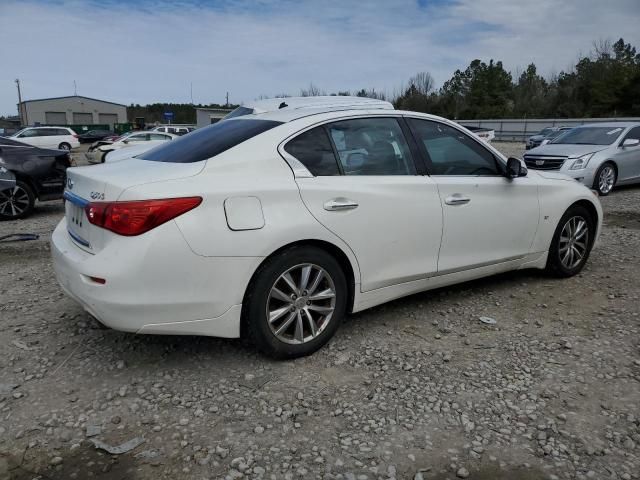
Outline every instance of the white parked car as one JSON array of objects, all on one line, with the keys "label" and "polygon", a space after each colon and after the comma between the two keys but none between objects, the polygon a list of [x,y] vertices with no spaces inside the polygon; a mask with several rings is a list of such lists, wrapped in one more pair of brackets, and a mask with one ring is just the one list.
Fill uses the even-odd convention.
[{"label": "white parked car", "polygon": [[328,342],[348,312],[357,312],[406,295],[515,269],[538,268],[566,278],[582,270],[601,228],[602,211],[597,197],[583,185],[553,172],[527,170],[519,159],[508,158],[452,121],[424,114],[384,109],[328,111],[322,108],[280,111],[225,120],[155,148],[126,162],[68,169],[66,215],[51,237],[54,268],[63,290],[106,326],[129,332],[247,337],[267,355],[289,358],[309,354]]},{"label": "white parked car", "polygon": [[77,134],[71,128],[65,127],[27,127],[17,132],[8,138],[30,145],[43,148],[66,150],[68,151],[80,145]]},{"label": "white parked car", "polygon": [[147,131],[135,131],[126,134],[114,141],[99,141],[92,145],[85,154],[85,156],[89,163],[104,163],[108,154],[115,151],[143,145],[146,150],[150,149],[162,143],[178,138],[178,136],[173,134]]},{"label": "white parked car", "polygon": [[195,125],[161,125],[154,127],[151,131],[157,132],[168,133],[174,134],[179,136],[187,134],[196,129]]}]

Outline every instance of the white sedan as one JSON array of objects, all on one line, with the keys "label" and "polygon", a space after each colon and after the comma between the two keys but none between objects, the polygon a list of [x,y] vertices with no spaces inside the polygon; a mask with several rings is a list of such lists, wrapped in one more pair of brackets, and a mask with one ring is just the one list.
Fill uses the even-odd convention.
[{"label": "white sedan", "polygon": [[138,147],[137,153],[150,149],[158,145],[179,137],[170,133],[152,132],[129,132],[113,142],[99,141],[92,145],[85,154],[85,156],[89,163],[104,163],[109,153],[123,149]]},{"label": "white sedan", "polygon": [[315,109],[288,109],[225,120],[155,148],[128,161],[67,170],[66,215],[51,237],[54,268],[63,290],[106,326],[135,333],[207,335],[225,337],[248,337],[264,353],[285,359],[308,354],[323,346],[337,330],[345,315],[414,293],[515,269],[538,268],[566,278],[582,270],[601,228],[602,212],[598,199],[588,188],[561,174],[527,170],[519,159],[507,158],[453,122],[425,114],[384,109],[345,110],[322,107]]}]

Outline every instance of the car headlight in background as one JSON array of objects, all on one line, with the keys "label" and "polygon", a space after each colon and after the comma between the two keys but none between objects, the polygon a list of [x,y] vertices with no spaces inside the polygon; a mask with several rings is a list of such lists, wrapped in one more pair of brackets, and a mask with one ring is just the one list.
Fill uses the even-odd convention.
[{"label": "car headlight in background", "polygon": [[571,167],[570,166],[570,170],[576,170],[583,169],[587,167],[589,161],[594,154],[595,153],[590,153],[577,158],[573,163]]}]

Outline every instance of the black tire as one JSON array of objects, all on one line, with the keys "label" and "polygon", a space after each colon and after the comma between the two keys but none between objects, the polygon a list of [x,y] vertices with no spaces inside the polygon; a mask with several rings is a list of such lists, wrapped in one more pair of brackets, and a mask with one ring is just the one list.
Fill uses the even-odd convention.
[{"label": "black tire", "polygon": [[17,180],[15,187],[6,190],[0,191],[0,220],[14,220],[27,217],[33,210],[35,203],[35,194],[31,186],[21,180]]},{"label": "black tire", "polygon": [[64,150],[69,151],[71,150],[71,146],[69,143],[63,142],[58,147],[59,150]]},{"label": "black tire", "polygon": [[[301,246],[288,249],[265,262],[256,273],[247,290],[243,304],[243,334],[263,353],[271,358],[286,359],[295,358],[308,355],[316,351],[328,342],[338,329],[345,316],[348,293],[347,282],[343,271],[336,259],[324,250],[309,246]],[[307,264],[322,269],[333,283],[335,298],[329,302],[335,301],[334,309],[325,324],[312,321],[318,330],[317,335],[301,343],[294,344],[281,340],[271,328],[278,328],[286,323],[287,318],[297,312],[293,306],[283,317],[280,324],[268,322],[267,311],[278,299],[270,296],[272,289],[278,282],[282,282],[281,276],[292,269],[296,269]],[[305,330],[309,328],[309,320],[304,317]],[[290,325],[295,329],[296,317]],[[297,270],[292,270],[293,276]]]},{"label": "black tire", "polygon": [[[580,205],[574,205],[567,210],[560,220],[553,237],[549,250],[546,268],[547,272],[555,276],[564,278],[573,276],[577,274],[581,271],[588,260],[593,243],[596,230],[596,220],[586,208]],[[562,247],[567,246],[567,242],[560,239],[569,221],[575,218],[585,220],[587,228],[586,239],[584,239],[585,249],[581,259],[574,265],[563,262],[568,250]],[[575,251],[582,251],[578,243],[569,243],[569,250],[576,244]]]},{"label": "black tire", "polygon": [[110,151],[105,151],[101,156],[101,163],[105,163],[107,155],[113,150],[108,150]]},{"label": "black tire", "polygon": [[[598,169],[594,177],[593,189],[594,189],[598,192],[600,196],[607,196],[613,189],[617,181],[617,174],[618,174],[616,166],[611,162],[604,162]],[[600,177],[602,176],[605,171],[606,168],[608,172],[613,172],[613,183],[609,189],[603,189],[600,181]]]}]

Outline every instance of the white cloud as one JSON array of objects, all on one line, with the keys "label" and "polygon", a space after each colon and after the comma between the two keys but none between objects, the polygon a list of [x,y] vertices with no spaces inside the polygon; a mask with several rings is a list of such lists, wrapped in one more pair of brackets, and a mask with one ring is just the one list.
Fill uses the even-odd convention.
[{"label": "white cloud", "polygon": [[258,3],[241,0],[214,7],[188,2],[170,1],[159,7],[152,2],[50,2],[2,0],[0,4],[0,44],[5,48],[0,70],[0,113],[15,113],[16,94],[13,79],[21,78],[25,98],[71,95],[75,79],[80,94],[128,104],[161,101],[189,102],[189,82],[193,82],[195,103],[223,102],[228,90],[232,102],[251,100],[261,94],[296,93],[311,82],[330,92],[368,87],[391,91],[418,70],[429,70],[440,85],[457,68],[464,68],[474,58],[503,60],[507,68],[514,69],[535,62],[544,74],[573,66],[578,54],[588,52],[594,39],[623,37],[640,48],[640,13],[635,0],[610,1],[588,0],[561,1],[460,0],[450,3],[439,0],[424,8],[412,0],[357,2],[326,0],[322,2],[264,0]]}]

